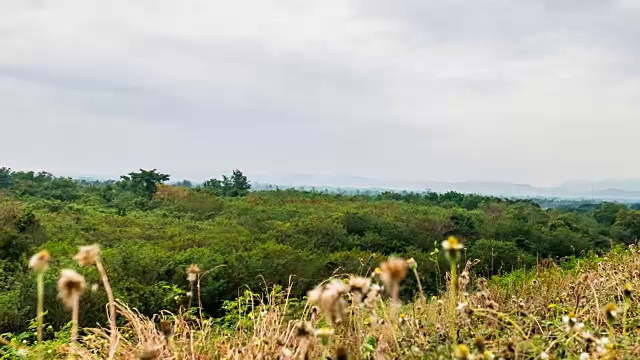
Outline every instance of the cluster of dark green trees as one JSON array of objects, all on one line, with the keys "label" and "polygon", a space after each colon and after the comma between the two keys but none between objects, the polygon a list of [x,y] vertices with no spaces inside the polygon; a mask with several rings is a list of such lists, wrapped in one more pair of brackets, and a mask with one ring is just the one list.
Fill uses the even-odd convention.
[{"label": "cluster of dark green trees", "polygon": [[[300,297],[310,288],[335,272],[366,273],[391,254],[416,258],[425,291],[436,293],[441,286],[446,260],[438,252],[441,241],[451,234],[461,237],[466,247],[465,258],[481,260],[474,270],[485,277],[525,266],[535,266],[537,259],[579,256],[590,251],[603,251],[615,243],[633,243],[640,235],[640,212],[622,204],[612,203],[594,204],[591,209],[544,209],[532,200],[514,200],[456,193],[385,193],[373,196],[353,196],[291,190],[250,191],[252,185],[240,171],[194,186],[189,180],[167,186],[170,177],[155,170],[142,170],[128,174],[115,181],[82,181],[54,176],[48,173],[21,172],[0,167],[0,331],[23,331],[35,314],[35,278],[27,269],[28,256],[45,247],[53,256],[52,268],[46,275],[46,297],[47,321],[56,329],[67,321],[68,315],[55,298],[55,282],[61,267],[76,267],[72,259],[79,245],[99,243],[103,246],[103,256],[116,296],[144,313],[150,314],[163,309],[174,310],[188,302],[184,294],[187,285],[185,267],[196,262],[204,270],[217,268],[202,278],[202,298],[206,313],[217,316],[224,301],[234,299],[248,287],[258,291],[267,284],[287,284],[292,280],[292,296]],[[85,326],[103,322],[105,295],[99,291],[84,294],[81,318]],[[98,273],[91,269],[78,269],[91,282],[99,283]],[[403,296],[411,297],[411,278]]]}]

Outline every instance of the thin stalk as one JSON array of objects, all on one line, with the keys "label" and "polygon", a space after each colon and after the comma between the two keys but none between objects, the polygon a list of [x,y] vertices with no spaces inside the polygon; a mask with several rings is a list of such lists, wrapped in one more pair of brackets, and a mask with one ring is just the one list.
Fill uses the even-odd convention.
[{"label": "thin stalk", "polygon": [[74,295],[72,313],[72,323],[71,334],[70,343],[75,344],[77,340],[78,334],[78,330],[79,308],[79,295],[75,294],[77,295]]},{"label": "thin stalk", "polygon": [[112,289],[105,270],[103,265],[98,257],[95,262],[96,267],[101,277],[102,282],[108,297],[109,303],[109,314],[110,336],[110,346],[109,359],[113,359],[115,355],[115,349],[117,346],[118,339],[117,334],[118,333],[116,321],[116,317],[115,300]]},{"label": "thin stalk", "polygon": [[190,293],[188,305],[188,309],[190,310],[192,306],[192,300],[194,296],[194,291],[193,293],[194,287],[194,281],[190,281]]},{"label": "thin stalk", "polygon": [[329,340],[328,336],[327,338],[322,337],[321,341],[323,349],[322,354],[322,359],[330,359],[329,344]]},{"label": "thin stalk", "polygon": [[450,322],[451,320],[450,328],[451,336],[454,348],[457,344],[457,334],[455,321],[456,313],[457,290],[458,286],[457,277],[456,271],[457,272],[456,262],[451,260],[451,281],[450,304]]},{"label": "thin stalk", "polygon": [[625,336],[627,331],[627,318],[628,310],[630,305],[629,302],[629,298],[626,298],[625,296],[625,304],[623,312],[623,320],[622,318],[623,326],[623,336]]},{"label": "thin stalk", "polygon": [[417,267],[413,266],[412,269],[416,279],[420,295],[423,300],[425,299],[425,297],[421,283],[419,275],[417,271]]},{"label": "thin stalk", "polygon": [[197,287],[198,305],[198,309],[200,321],[200,325],[203,326],[203,320],[202,307],[201,292],[200,279],[200,275],[198,275],[197,280]]},{"label": "thin stalk", "polygon": [[616,341],[614,329],[612,324],[611,321],[607,321],[608,327],[609,337],[613,345],[614,344],[615,346],[616,342]]},{"label": "thin stalk", "polygon": [[37,310],[37,334],[38,344],[41,344],[43,341],[43,330],[44,308],[44,271],[39,271],[37,274],[37,291],[38,295]]}]

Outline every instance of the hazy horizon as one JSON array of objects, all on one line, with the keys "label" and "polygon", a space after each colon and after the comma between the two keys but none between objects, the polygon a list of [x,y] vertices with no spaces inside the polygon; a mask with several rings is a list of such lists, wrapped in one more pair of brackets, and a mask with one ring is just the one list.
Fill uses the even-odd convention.
[{"label": "hazy horizon", "polygon": [[241,168],[245,173],[278,176],[301,174],[328,174],[393,180],[438,181],[497,181],[553,187],[569,180],[640,179],[640,168],[635,166],[635,136],[640,130],[640,2],[629,0],[420,1],[340,0],[298,2],[289,0],[218,2],[199,0],[187,2],[145,2],[80,0],[0,2],[0,98],[1,166],[48,171],[69,176],[112,176],[143,168],[155,168],[179,178],[203,179]]},{"label": "hazy horizon", "polygon": [[[469,179],[465,180],[438,180],[430,179],[363,176],[344,174],[316,173],[287,173],[280,174],[252,173],[239,169],[245,173],[251,182],[267,185],[284,185],[293,184],[297,186],[316,186],[347,187],[351,185],[339,182],[344,179],[353,181],[362,180],[365,185],[356,187],[368,187],[375,188],[380,183],[392,184],[397,183],[441,183],[446,184],[480,183],[530,186],[543,189],[566,186],[575,183],[590,183],[594,184],[612,182],[620,183],[627,182],[633,182],[639,184],[638,191],[640,191],[640,178],[607,178],[585,179],[571,179],[554,184],[542,185],[524,182],[516,182]],[[56,176],[68,177],[77,179],[118,180],[121,176],[133,171],[138,171],[138,168],[124,169],[120,172],[108,174],[94,174],[79,172],[56,172],[49,169],[31,168],[12,168],[5,164],[0,163],[0,167],[6,166],[15,171],[47,171]],[[229,175],[232,169],[215,173],[185,175],[180,173],[172,174],[165,171],[161,168],[156,168],[160,172],[168,173],[171,177],[170,183],[188,180],[197,183],[213,178],[218,178],[222,175]],[[338,182],[326,182],[325,179],[334,179]],[[366,185],[368,181],[374,181],[372,185]],[[597,188],[597,190],[604,190],[605,188]],[[306,183],[304,179],[311,180]]]}]

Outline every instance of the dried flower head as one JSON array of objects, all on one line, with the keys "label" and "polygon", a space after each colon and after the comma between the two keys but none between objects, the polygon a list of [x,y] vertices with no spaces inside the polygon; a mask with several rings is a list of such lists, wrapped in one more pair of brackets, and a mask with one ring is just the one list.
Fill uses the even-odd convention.
[{"label": "dried flower head", "polygon": [[173,335],[174,331],[173,325],[171,321],[166,320],[162,320],[160,323],[160,329],[165,338],[171,337]]},{"label": "dried flower head", "polygon": [[61,270],[61,275],[58,281],[57,288],[58,286],[58,296],[68,308],[72,308],[85,289],[85,278],[74,270],[68,269]]},{"label": "dried flower head", "polygon": [[311,337],[315,332],[313,327],[309,322],[303,321],[298,321],[296,324],[295,329],[295,333],[297,338],[303,338],[307,339]]},{"label": "dried flower head", "polygon": [[328,317],[332,324],[337,325],[341,323],[344,317],[346,302],[343,297],[349,290],[349,286],[340,280],[334,280],[328,283],[317,287],[307,293],[309,304],[313,305],[317,304],[321,311]]},{"label": "dried flower head", "polygon": [[485,290],[487,287],[487,279],[483,277],[479,278],[478,278],[476,283],[479,290]]},{"label": "dried flower head", "polygon": [[348,353],[347,349],[343,346],[340,346],[337,350],[335,359],[338,360],[348,360]]},{"label": "dried flower head", "polygon": [[139,357],[140,360],[153,360],[158,359],[161,353],[161,347],[157,345],[149,344],[145,344]]},{"label": "dried flower head", "polygon": [[449,261],[453,262],[457,262],[460,251],[465,247],[459,242],[457,238],[453,236],[449,236],[448,240],[443,241],[442,246]]},{"label": "dried flower head", "polygon": [[469,283],[470,277],[469,272],[466,270],[464,270],[458,277],[458,287],[460,291],[465,291],[466,288]]},{"label": "dried flower head", "polygon": [[100,244],[93,244],[86,246],[80,246],[78,254],[74,258],[80,266],[90,266],[94,264],[99,259],[100,253]]},{"label": "dried flower head", "polygon": [[486,342],[483,336],[479,335],[477,335],[474,339],[474,345],[478,351],[478,352],[483,353],[486,349]]},{"label": "dried flower head", "polygon": [[197,276],[200,272],[200,269],[198,265],[196,264],[192,264],[186,269],[187,275],[187,279],[189,282],[193,282],[196,281]]},{"label": "dried flower head", "polygon": [[380,275],[380,279],[394,300],[397,300],[399,292],[399,284],[406,276],[408,272],[408,266],[406,261],[400,258],[391,256],[386,262],[382,263],[380,267],[381,271]]},{"label": "dried flower head", "polygon": [[365,297],[368,293],[371,286],[371,278],[351,276],[348,283],[350,290],[352,294],[354,303],[358,304],[362,302]]},{"label": "dried flower head", "polygon": [[372,285],[371,285],[364,301],[366,307],[372,308],[376,305],[375,304],[380,298],[383,289],[380,285],[374,284]]},{"label": "dried flower head", "polygon": [[492,300],[488,299],[486,299],[484,304],[487,309],[494,310],[494,311],[499,309],[499,304],[496,302]]},{"label": "dried flower head", "polygon": [[34,271],[39,272],[43,272],[48,268],[50,260],[50,253],[46,250],[42,250],[31,257],[29,261],[29,267],[33,269]]},{"label": "dried flower head", "polygon": [[415,259],[413,258],[411,258],[407,260],[407,266],[413,270],[417,269],[417,263]]}]

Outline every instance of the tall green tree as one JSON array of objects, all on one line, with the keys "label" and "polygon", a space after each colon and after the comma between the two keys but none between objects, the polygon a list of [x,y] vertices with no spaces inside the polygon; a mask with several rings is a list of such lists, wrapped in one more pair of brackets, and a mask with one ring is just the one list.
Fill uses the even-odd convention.
[{"label": "tall green tree", "polygon": [[214,178],[208,180],[203,183],[202,188],[218,195],[230,197],[246,196],[251,188],[251,185],[247,178],[240,170],[237,169],[232,172],[231,176],[222,175],[222,180]]},{"label": "tall green tree", "polygon": [[144,197],[148,199],[152,198],[156,191],[157,185],[170,179],[170,175],[159,173],[156,169],[148,170],[140,169],[140,172],[132,172],[127,175],[120,176],[123,182],[129,186],[133,190],[139,193]]}]

